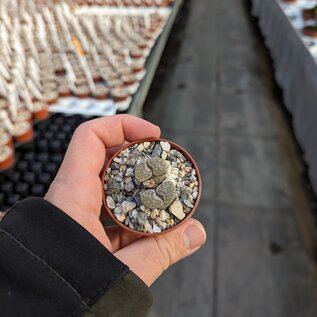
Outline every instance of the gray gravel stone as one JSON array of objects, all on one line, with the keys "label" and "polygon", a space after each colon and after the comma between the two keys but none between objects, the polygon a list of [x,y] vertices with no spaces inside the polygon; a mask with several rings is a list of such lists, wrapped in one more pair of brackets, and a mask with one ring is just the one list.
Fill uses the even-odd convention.
[{"label": "gray gravel stone", "polygon": [[170,143],[161,141],[160,144],[163,151],[169,152],[171,148],[171,147]]},{"label": "gray gravel stone", "polygon": [[124,190],[128,192],[131,192],[135,187],[134,183],[131,181],[127,183],[124,185]]},{"label": "gray gravel stone", "polygon": [[127,201],[124,201],[121,205],[122,211],[123,213],[127,213],[132,210],[136,207],[136,203],[135,202],[131,202],[126,200]]},{"label": "gray gravel stone", "polygon": [[161,157],[162,151],[162,149],[159,143],[156,143],[153,149],[151,156],[154,157]]},{"label": "gray gravel stone", "polygon": [[142,212],[139,212],[137,219],[137,221],[140,226],[144,226],[147,220],[147,214]]}]

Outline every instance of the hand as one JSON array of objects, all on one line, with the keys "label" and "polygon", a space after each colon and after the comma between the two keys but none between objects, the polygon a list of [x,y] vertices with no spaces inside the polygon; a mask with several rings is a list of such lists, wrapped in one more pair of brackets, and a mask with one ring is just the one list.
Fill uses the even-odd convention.
[{"label": "hand", "polygon": [[103,168],[104,164],[108,161],[115,149],[121,146],[126,142],[153,137],[157,138],[161,135],[159,127],[139,118],[127,115],[117,115],[115,116],[96,119],[80,125],[76,130],[71,141],[62,164],[57,175],[46,194],[45,199],[61,209],[89,232],[145,282],[149,286],[172,264],[196,251],[205,242],[206,236],[203,226],[196,220],[192,219],[185,221],[183,225],[173,231],[157,236],[140,238],[116,226],[104,229],[100,221],[102,202],[102,187],[99,175]]}]

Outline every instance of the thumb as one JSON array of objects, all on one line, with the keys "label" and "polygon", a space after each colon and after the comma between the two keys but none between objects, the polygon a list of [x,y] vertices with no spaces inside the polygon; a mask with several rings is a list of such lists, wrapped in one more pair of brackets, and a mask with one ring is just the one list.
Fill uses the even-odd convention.
[{"label": "thumb", "polygon": [[175,263],[198,250],[204,243],[206,239],[206,233],[201,223],[196,220],[191,219],[178,228],[167,233],[151,237],[145,237],[116,252],[115,255],[118,258],[124,263],[149,286],[168,268]]}]

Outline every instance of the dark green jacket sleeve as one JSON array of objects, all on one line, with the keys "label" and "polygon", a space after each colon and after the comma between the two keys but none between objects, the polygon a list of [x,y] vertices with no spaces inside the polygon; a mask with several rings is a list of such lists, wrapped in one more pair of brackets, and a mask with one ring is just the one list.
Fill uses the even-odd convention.
[{"label": "dark green jacket sleeve", "polygon": [[7,212],[0,223],[0,308],[1,316],[97,316],[146,316],[153,300],[148,287],[122,263],[116,258],[87,231],[55,206],[40,198],[32,198],[20,202]]}]

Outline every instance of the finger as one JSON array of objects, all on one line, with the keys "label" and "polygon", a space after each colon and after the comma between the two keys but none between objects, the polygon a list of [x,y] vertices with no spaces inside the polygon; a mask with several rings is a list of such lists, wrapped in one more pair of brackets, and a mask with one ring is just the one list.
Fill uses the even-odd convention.
[{"label": "finger", "polygon": [[77,128],[71,141],[60,170],[65,175],[67,175],[68,182],[72,181],[76,182],[86,179],[87,175],[98,175],[103,166],[105,159],[106,148],[111,148],[120,146],[126,141],[134,141],[140,139],[160,136],[160,129],[151,123],[142,119],[128,115],[116,115],[118,116],[106,117],[89,121],[81,125]]},{"label": "finger", "polygon": [[173,264],[198,250],[204,243],[206,239],[206,233],[201,223],[196,220],[191,219],[178,228],[165,234],[163,234],[147,238],[143,238],[116,252],[115,255],[124,263],[128,265],[133,272],[137,275],[149,286],[169,267]]},{"label": "finger", "polygon": [[134,242],[140,239],[141,237],[132,233],[128,231],[126,231],[121,228],[117,226],[110,226],[112,227],[107,227],[105,228],[107,235],[111,242],[113,252],[115,252],[119,250],[120,249],[124,248]]}]

